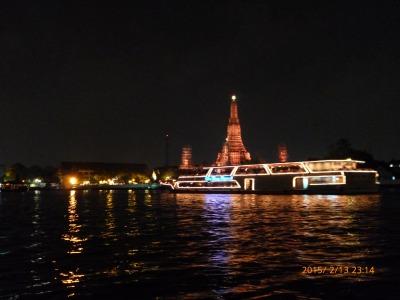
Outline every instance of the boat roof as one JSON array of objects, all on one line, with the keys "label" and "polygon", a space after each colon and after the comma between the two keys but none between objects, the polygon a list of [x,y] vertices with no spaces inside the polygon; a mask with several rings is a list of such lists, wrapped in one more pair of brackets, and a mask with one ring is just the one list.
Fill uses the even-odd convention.
[{"label": "boat roof", "polygon": [[246,164],[234,165],[215,166],[211,166],[203,167],[203,169],[217,168],[234,167],[250,166],[263,165],[280,165],[295,164],[308,163],[327,162],[346,162],[361,163],[361,164],[366,162],[364,161],[358,160],[354,160],[350,158],[346,159],[329,159],[317,160],[303,161],[285,162],[265,163]]}]

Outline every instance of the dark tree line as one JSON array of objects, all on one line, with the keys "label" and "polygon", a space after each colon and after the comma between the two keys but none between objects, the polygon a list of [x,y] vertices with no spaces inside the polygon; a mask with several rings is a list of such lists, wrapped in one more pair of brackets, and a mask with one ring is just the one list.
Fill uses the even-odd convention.
[{"label": "dark tree line", "polygon": [[5,182],[20,182],[24,180],[27,181],[31,181],[38,178],[46,182],[58,182],[58,177],[57,168],[50,166],[43,167],[35,165],[28,167],[20,163],[16,163],[6,168],[4,173],[3,180]]},{"label": "dark tree line", "polygon": [[357,160],[361,160],[366,162],[366,166],[372,166],[376,164],[374,157],[369,153],[363,150],[355,149],[347,139],[341,138],[335,143],[329,146],[328,153],[325,157],[327,159],[344,159],[351,158]]}]

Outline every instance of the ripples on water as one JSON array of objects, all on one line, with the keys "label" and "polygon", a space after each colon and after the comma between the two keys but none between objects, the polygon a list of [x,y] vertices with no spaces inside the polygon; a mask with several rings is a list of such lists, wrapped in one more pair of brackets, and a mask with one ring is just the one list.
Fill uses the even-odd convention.
[{"label": "ripples on water", "polygon": [[[341,299],[398,299],[399,270],[400,230],[399,220],[400,200],[397,195],[351,196],[282,196],[207,194],[178,194],[124,191],[95,191],[37,192],[0,194],[0,295],[6,298],[27,297],[37,295],[52,297],[102,296],[107,297],[128,295],[133,299],[163,297],[202,298]],[[374,266],[377,272],[373,275],[302,275],[303,266],[362,265]]]}]

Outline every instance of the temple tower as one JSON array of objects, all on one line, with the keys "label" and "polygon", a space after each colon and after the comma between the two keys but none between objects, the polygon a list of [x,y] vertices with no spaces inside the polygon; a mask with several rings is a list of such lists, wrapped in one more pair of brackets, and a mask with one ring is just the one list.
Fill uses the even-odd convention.
[{"label": "temple tower", "polygon": [[250,161],[251,159],[250,153],[247,151],[243,143],[241,133],[241,128],[238,115],[238,111],[237,100],[234,94],[231,99],[230,114],[227,130],[227,137],[220,152],[218,154],[216,164],[217,166],[228,165],[236,165],[244,163]]},{"label": "temple tower", "polygon": [[181,163],[179,167],[179,169],[184,170],[191,169],[193,168],[192,159],[192,149],[189,145],[185,145],[182,149],[181,158]]},{"label": "temple tower", "polygon": [[284,163],[288,161],[288,153],[287,146],[285,144],[281,144],[279,145],[278,146],[278,158],[279,162]]}]

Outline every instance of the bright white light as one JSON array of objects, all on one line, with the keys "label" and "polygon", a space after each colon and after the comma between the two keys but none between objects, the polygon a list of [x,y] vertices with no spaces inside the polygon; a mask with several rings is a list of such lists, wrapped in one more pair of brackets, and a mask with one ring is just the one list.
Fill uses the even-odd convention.
[{"label": "bright white light", "polygon": [[72,185],[76,185],[78,181],[76,177],[70,177],[69,179],[69,183]]},{"label": "bright white light", "polygon": [[393,164],[390,164],[391,169],[393,166]]},{"label": "bright white light", "polygon": [[107,183],[110,185],[116,185],[116,181],[115,183],[116,179],[117,178],[109,178],[111,179],[107,179]]},{"label": "bright white light", "polygon": [[396,178],[395,176],[392,176],[392,177],[393,182]]},{"label": "bright white light", "polygon": [[237,98],[236,97],[236,96],[237,95],[232,95],[231,98],[234,102]]}]

